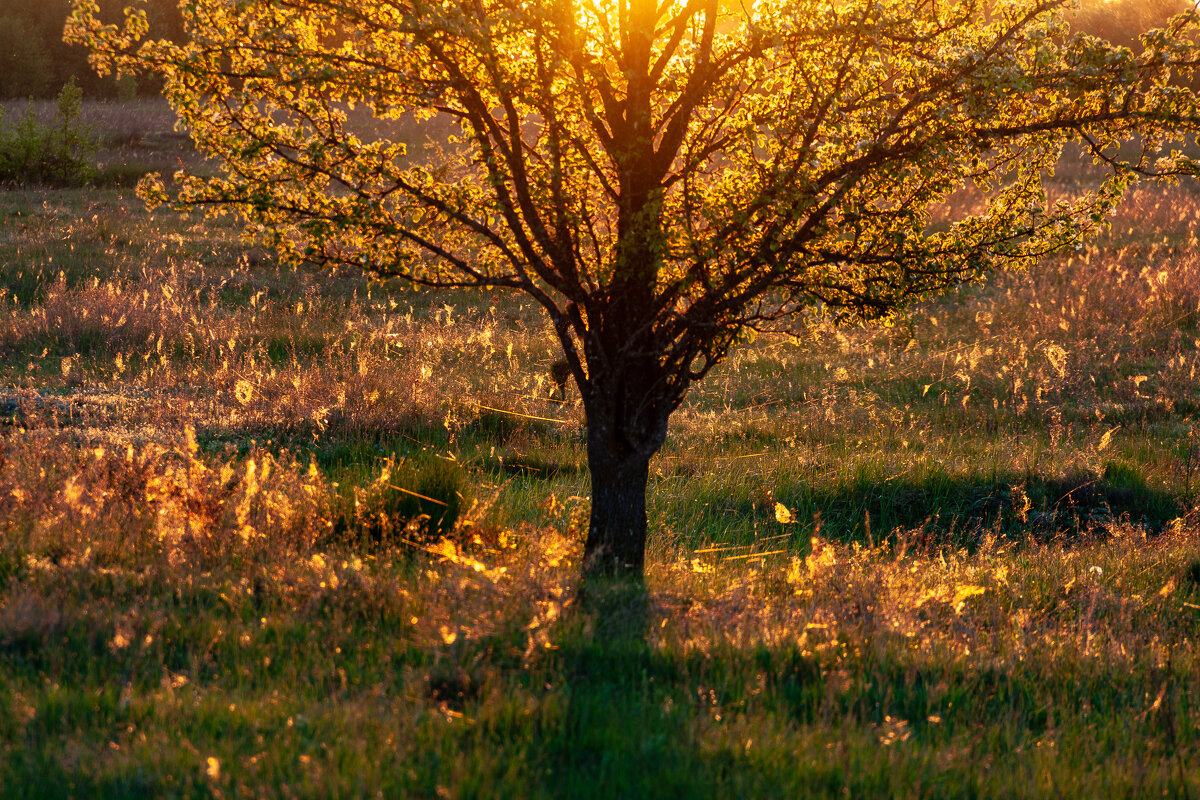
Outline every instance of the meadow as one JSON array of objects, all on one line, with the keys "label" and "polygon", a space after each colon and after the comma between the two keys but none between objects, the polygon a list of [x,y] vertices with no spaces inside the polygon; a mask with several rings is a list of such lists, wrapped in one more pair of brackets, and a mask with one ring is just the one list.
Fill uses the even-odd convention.
[{"label": "meadow", "polygon": [[[103,138],[96,179],[84,189],[7,186],[0,195],[0,796],[217,797],[1200,797],[1200,387],[1200,184],[1138,187],[1093,246],[914,307],[888,327],[836,329],[825,324],[747,337],[677,412],[666,448],[652,465],[647,585],[578,585],[589,495],[578,392],[556,393],[549,369],[557,357],[551,333],[529,302],[484,292],[427,294],[352,273],[282,268],[227,220],[145,211],[131,189],[141,171],[200,164],[156,102],[85,106]],[[1052,188],[1069,194],[1080,165],[1064,164]]]}]

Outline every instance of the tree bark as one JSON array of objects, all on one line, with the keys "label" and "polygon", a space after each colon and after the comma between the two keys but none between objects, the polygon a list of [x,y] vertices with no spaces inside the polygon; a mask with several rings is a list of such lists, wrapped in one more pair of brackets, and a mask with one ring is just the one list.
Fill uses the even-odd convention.
[{"label": "tree bark", "polygon": [[647,532],[646,499],[650,456],[621,445],[621,432],[606,424],[594,424],[589,420],[587,443],[589,469],[591,478],[591,514],[584,554],[584,573],[588,576],[602,575],[641,578],[644,571]]}]

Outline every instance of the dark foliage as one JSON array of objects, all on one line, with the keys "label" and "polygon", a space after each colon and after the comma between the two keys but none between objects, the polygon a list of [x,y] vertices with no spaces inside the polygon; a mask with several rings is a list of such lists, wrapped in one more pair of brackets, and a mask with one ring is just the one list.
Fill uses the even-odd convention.
[{"label": "dark foliage", "polygon": [[[153,80],[97,76],[87,63],[87,53],[83,48],[65,44],[62,40],[62,31],[69,9],[69,0],[0,0],[0,99],[52,98],[73,78],[88,97],[112,99],[140,94],[156,94],[159,88]],[[181,38],[183,34],[182,18],[177,0],[147,0],[144,4],[152,30],[168,38]],[[101,2],[102,11],[115,22],[119,17],[123,2]]]}]

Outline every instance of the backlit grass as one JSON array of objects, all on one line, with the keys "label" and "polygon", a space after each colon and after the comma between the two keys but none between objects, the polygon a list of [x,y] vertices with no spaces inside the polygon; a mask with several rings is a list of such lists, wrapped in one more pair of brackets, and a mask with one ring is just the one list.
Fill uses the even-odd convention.
[{"label": "backlit grass", "polygon": [[[281,269],[226,222],[146,213],[115,180],[100,188],[0,193],[0,531],[0,793],[7,796],[820,797],[1193,797],[1200,793],[1200,550],[1195,503],[1200,484],[1196,367],[1200,341],[1200,263],[1193,254],[1200,196],[1191,185],[1139,190],[1094,247],[915,308],[886,329],[807,328],[749,338],[688,400],[652,468],[650,561],[646,589],[577,585],[588,488],[578,393],[554,397],[552,337],[530,304],[490,293],[425,295],[351,274]],[[152,107],[87,112],[138,134],[110,134],[108,158],[143,164],[161,157]]]}]

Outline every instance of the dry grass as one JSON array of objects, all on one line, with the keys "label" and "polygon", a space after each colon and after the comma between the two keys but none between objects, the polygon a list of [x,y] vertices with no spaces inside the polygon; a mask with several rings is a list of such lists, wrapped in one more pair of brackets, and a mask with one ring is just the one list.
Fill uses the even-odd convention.
[{"label": "dry grass", "polygon": [[[587,507],[580,407],[552,398],[553,342],[531,306],[487,294],[425,296],[349,274],[281,270],[221,222],[148,215],[120,190],[10,192],[0,198],[0,249],[7,274],[0,323],[0,793],[27,796],[754,796],[875,797],[1194,796],[1197,792],[1200,563],[1196,513],[1200,264],[1192,252],[1200,199],[1190,187],[1139,190],[1095,247],[913,309],[889,329],[810,329],[750,341],[691,395],[653,469],[651,559],[646,590],[575,584]],[[123,138],[134,160],[153,157],[140,134]],[[454,527],[444,539],[434,521],[453,507]]]}]

